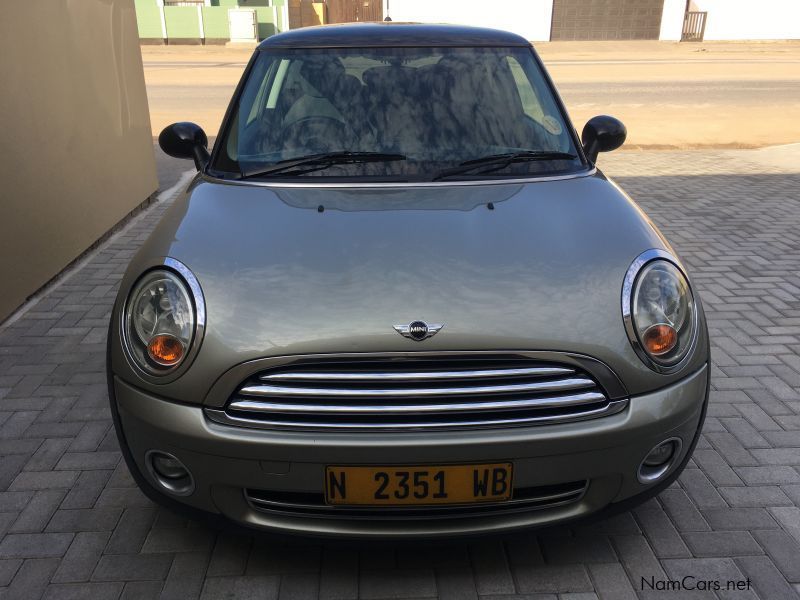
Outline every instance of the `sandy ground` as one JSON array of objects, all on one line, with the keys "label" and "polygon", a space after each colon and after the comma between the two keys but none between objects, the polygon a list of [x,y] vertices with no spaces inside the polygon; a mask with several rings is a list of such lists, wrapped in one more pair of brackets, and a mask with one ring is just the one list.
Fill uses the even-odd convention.
[{"label": "sandy ground", "polygon": [[[750,148],[800,142],[800,42],[722,43],[683,44],[664,42],[552,42],[535,45],[552,75],[579,132],[587,119],[596,114],[613,114],[624,121],[630,134],[625,148],[692,148],[715,147]],[[163,47],[146,46],[142,48],[154,136],[171,121],[190,120],[201,124],[211,136],[216,132],[236,84],[253,48],[171,46]]]}]

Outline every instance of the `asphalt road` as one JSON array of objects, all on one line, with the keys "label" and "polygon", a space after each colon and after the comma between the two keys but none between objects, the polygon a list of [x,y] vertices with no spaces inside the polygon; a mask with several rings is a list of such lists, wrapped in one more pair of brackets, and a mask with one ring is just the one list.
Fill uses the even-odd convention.
[{"label": "asphalt road", "polygon": [[[639,107],[645,105],[667,105],[690,108],[696,105],[735,106],[751,106],[777,104],[791,105],[800,99],[800,79],[742,81],[728,80],[708,82],[688,81],[660,81],[656,83],[647,81],[617,82],[608,82],[600,86],[593,83],[563,83],[558,86],[561,94],[571,108],[587,106],[622,106]],[[757,120],[758,114],[753,114],[752,118]]]}]

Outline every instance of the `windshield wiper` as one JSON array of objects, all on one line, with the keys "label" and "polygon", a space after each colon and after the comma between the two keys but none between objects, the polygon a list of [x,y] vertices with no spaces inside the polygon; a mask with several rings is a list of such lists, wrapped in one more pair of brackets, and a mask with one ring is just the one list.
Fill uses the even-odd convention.
[{"label": "windshield wiper", "polygon": [[455,175],[467,173],[479,168],[484,168],[475,174],[482,174],[494,172],[514,163],[550,160],[571,160],[578,157],[573,154],[557,151],[522,151],[518,152],[490,155],[463,162],[459,166],[443,170],[436,174],[432,180],[437,180]]},{"label": "windshield wiper", "polygon": [[374,152],[359,152],[342,151],[309,155],[281,161],[266,169],[255,169],[248,171],[242,171],[241,175],[242,179],[280,174],[299,175],[327,168],[334,165],[406,160],[406,155]]}]

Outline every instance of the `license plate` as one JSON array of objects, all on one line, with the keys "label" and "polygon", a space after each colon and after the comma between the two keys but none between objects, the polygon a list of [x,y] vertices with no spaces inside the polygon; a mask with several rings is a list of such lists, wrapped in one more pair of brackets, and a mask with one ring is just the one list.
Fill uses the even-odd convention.
[{"label": "license plate", "polygon": [[512,463],[499,463],[468,465],[371,466],[326,466],[325,493],[327,503],[333,505],[389,506],[455,504],[508,501],[512,495]]}]

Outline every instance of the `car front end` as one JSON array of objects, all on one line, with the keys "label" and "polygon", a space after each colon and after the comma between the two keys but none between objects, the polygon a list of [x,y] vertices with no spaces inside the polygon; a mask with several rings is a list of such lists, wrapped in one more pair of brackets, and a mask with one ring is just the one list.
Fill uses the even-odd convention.
[{"label": "car front end", "polygon": [[[550,84],[546,78],[519,94],[521,130],[494,128],[508,152],[481,146],[487,157],[476,160],[442,158],[415,144],[424,131],[406,138],[386,120],[405,114],[400,106],[374,120],[354,148],[291,159],[266,149],[244,151],[248,136],[289,146],[328,140],[346,116],[336,94],[353,93],[367,109],[391,85],[429,95],[426,106],[433,113],[454,100],[447,85],[429,94],[412,82],[444,81],[476,61],[463,57],[465,40],[481,50],[477,59],[507,69],[508,79],[493,82],[500,95],[540,69],[527,42],[500,36],[481,42],[475,31],[407,26],[386,30],[378,26],[350,27],[338,82],[320,79],[320,60],[328,61],[342,29],[280,37],[251,62],[235,101],[210,161],[198,132],[181,123],[161,146],[194,159],[202,171],[171,207],[128,267],[110,321],[108,369],[112,413],[123,453],[136,482],[149,497],[170,506],[252,528],[317,536],[412,537],[505,532],[621,510],[659,492],[674,480],[689,460],[704,419],[709,387],[709,341],[701,304],[686,269],[657,229],[626,195],[593,166],[597,153],[623,143],[614,120],[599,120],[581,147],[556,96],[541,99]],[[432,50],[434,63],[386,35],[374,57],[362,50],[363,38],[400,30],[407,39],[450,40],[450,47]],[[545,136],[547,149],[526,150],[513,146],[526,135]],[[314,42],[327,49],[325,57],[299,55],[294,52]],[[438,133],[462,118],[451,111],[433,122]],[[261,122],[286,124],[288,134],[271,138]],[[308,116],[294,120],[300,110],[316,111],[311,129]],[[476,123],[474,145],[486,143]],[[459,142],[449,135],[425,144]],[[526,97],[542,108],[525,108]]]}]

